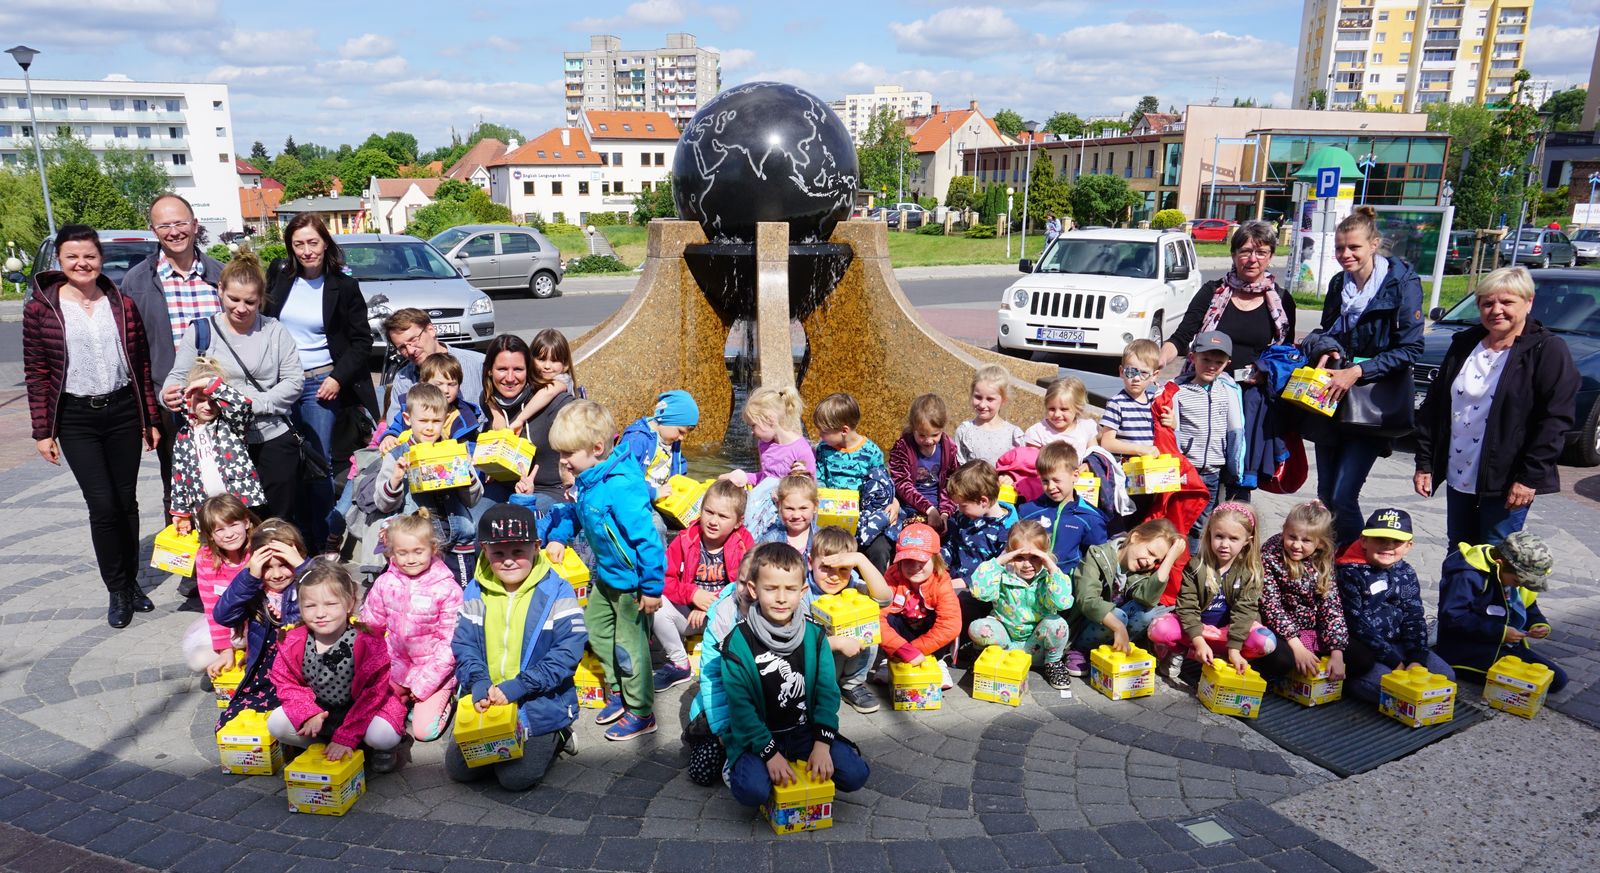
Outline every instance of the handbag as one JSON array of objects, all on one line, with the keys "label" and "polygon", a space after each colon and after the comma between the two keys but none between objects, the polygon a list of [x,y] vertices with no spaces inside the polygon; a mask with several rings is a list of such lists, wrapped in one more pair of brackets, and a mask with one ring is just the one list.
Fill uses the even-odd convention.
[{"label": "handbag", "polygon": [[1410,434],[1414,428],[1414,398],[1415,386],[1411,364],[1406,364],[1373,381],[1358,383],[1349,390],[1341,401],[1334,418],[1341,433],[1384,438],[1396,438]]},{"label": "handbag", "polygon": [[[316,481],[327,478],[330,474],[329,462],[313,447],[307,443],[294,424],[290,422],[288,431],[296,445],[299,461],[299,475],[306,481]],[[263,393],[267,391],[251,373],[227,339],[223,331],[219,330],[215,333],[228,350],[246,379],[259,392]],[[194,323],[193,327],[197,329],[196,338],[197,349],[202,352],[206,350],[199,345],[203,338],[208,349],[212,324],[210,318]]]}]

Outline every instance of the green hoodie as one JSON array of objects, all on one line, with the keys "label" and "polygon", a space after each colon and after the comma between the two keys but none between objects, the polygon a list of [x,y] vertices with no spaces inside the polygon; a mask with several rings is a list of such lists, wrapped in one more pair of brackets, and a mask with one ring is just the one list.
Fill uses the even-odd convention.
[{"label": "green hoodie", "polygon": [[473,576],[480,588],[485,611],[484,620],[485,653],[491,680],[496,685],[518,676],[521,671],[522,646],[529,604],[539,584],[550,571],[550,565],[541,550],[529,575],[514,593],[509,593],[490,567],[486,552],[481,554]]},{"label": "green hoodie", "polygon": [[[1089,623],[1100,624],[1117,604],[1121,597],[1112,595],[1111,589],[1120,569],[1120,551],[1127,541],[1125,536],[1111,541],[1090,547],[1073,574],[1074,600],[1072,611]],[[1157,606],[1167,581],[1154,573],[1141,573],[1127,571],[1123,594],[1147,608]]]}]

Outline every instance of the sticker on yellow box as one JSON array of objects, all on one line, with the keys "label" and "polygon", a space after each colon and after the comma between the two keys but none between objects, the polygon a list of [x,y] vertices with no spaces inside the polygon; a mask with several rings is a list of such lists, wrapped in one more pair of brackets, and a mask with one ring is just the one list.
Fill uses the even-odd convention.
[{"label": "sticker on yellow box", "polygon": [[684,475],[672,475],[667,482],[670,493],[657,499],[654,505],[679,528],[687,528],[698,520],[704,497],[714,480],[696,480]]},{"label": "sticker on yellow box", "polygon": [[1554,676],[1553,671],[1543,664],[1526,662],[1515,656],[1505,656],[1496,661],[1488,671],[1483,696],[1490,707],[1530,719],[1534,717],[1543,705]]},{"label": "sticker on yellow box", "polygon": [[1074,486],[1074,490],[1078,497],[1092,506],[1099,503],[1101,487],[1101,479],[1092,473],[1085,470],[1079,473]]},{"label": "sticker on yellow box", "polygon": [[897,711],[934,710],[942,708],[941,672],[937,661],[931,657],[925,657],[916,665],[896,661],[889,664],[892,687],[893,708]]},{"label": "sticker on yellow box", "polygon": [[1021,704],[1028,673],[1032,665],[1032,658],[1027,652],[1019,650],[1009,650],[997,645],[989,645],[979,656],[972,669],[973,685],[973,695],[975,699],[1015,706]]},{"label": "sticker on yellow box", "polygon": [[835,594],[816,597],[811,604],[811,616],[828,636],[846,636],[859,640],[864,645],[875,645],[881,643],[880,608],[876,601],[854,589],[847,588]]},{"label": "sticker on yellow box", "polygon": [[573,589],[580,606],[586,606],[590,587],[591,571],[582,561],[576,551],[569,546],[564,549],[561,562],[553,566],[553,571],[569,583]]},{"label": "sticker on yellow box", "polygon": [[791,761],[791,765],[797,780],[786,787],[774,785],[771,797],[761,810],[776,834],[831,828],[835,788],[831,779],[818,781],[811,779],[806,761]]},{"label": "sticker on yellow box", "polygon": [[182,576],[193,576],[196,556],[199,549],[199,538],[198,529],[192,527],[189,536],[179,536],[175,525],[169,525],[157,534],[154,541],[150,565],[156,569]]},{"label": "sticker on yellow box", "polygon": [[1453,719],[1453,711],[1457,687],[1455,683],[1441,675],[1431,673],[1422,665],[1414,665],[1406,669],[1393,671],[1383,676],[1380,682],[1379,711],[1411,727],[1417,727],[1448,722]]},{"label": "sticker on yellow box", "polygon": [[283,763],[282,747],[267,729],[267,713],[245,709],[224,725],[216,734],[222,770],[227,773],[242,775],[273,775]]},{"label": "sticker on yellow box", "polygon": [[1127,480],[1128,493],[1132,495],[1143,495],[1176,492],[1181,488],[1181,466],[1177,456],[1164,454],[1153,456],[1135,456],[1124,462],[1123,467]]},{"label": "sticker on yellow box", "polygon": [[1332,416],[1337,408],[1339,402],[1328,397],[1327,393],[1331,380],[1331,373],[1325,369],[1303,366],[1292,371],[1289,379],[1281,393],[1282,398],[1296,405],[1324,416]]},{"label": "sticker on yellow box", "polygon": [[234,650],[234,662],[232,666],[221,671],[212,681],[212,685],[216,698],[218,708],[226,708],[231,701],[244,677],[245,652],[241,650]]},{"label": "sticker on yellow box", "polygon": [[429,492],[469,486],[474,476],[472,461],[464,444],[454,440],[442,440],[432,444],[419,444],[411,446],[408,451],[409,468],[408,477],[410,491],[416,493]]},{"label": "sticker on yellow box", "polygon": [[1090,653],[1091,685],[1111,700],[1131,699],[1151,695],[1155,689],[1155,658],[1137,646],[1131,646],[1127,653],[1118,652],[1109,645],[1101,645]]},{"label": "sticker on yellow box", "polygon": [[599,709],[605,706],[607,695],[606,683],[602,664],[594,654],[586,649],[575,672],[574,681],[580,707]]},{"label": "sticker on yellow box", "polygon": [[1294,672],[1271,683],[1272,689],[1277,695],[1294,701],[1305,706],[1314,706],[1333,702],[1341,699],[1343,680],[1334,680],[1329,677],[1329,656],[1323,656],[1318,659],[1316,670],[1310,673]]},{"label": "sticker on yellow box", "polygon": [[832,525],[844,528],[853,534],[857,533],[860,517],[859,491],[849,489],[819,488],[816,521],[819,526]]},{"label": "sticker on yellow box", "polygon": [[1266,682],[1254,668],[1248,668],[1244,674],[1239,674],[1232,664],[1220,657],[1203,666],[1197,696],[1205,708],[1214,713],[1252,719],[1258,717],[1266,688]]},{"label": "sticker on yellow box", "polygon": [[513,430],[502,429],[483,432],[477,439],[472,457],[473,466],[497,481],[515,482],[527,475],[531,468],[536,451],[534,444]]},{"label": "sticker on yellow box", "polygon": [[467,767],[476,767],[518,759],[523,755],[525,728],[518,716],[518,707],[513,704],[491,705],[485,712],[479,712],[474,704],[471,695],[459,697],[453,735]]},{"label": "sticker on yellow box", "polygon": [[317,743],[310,746],[284,769],[290,811],[324,815],[342,816],[366,790],[363,752],[355,749],[342,761],[328,761],[325,757],[325,744]]}]

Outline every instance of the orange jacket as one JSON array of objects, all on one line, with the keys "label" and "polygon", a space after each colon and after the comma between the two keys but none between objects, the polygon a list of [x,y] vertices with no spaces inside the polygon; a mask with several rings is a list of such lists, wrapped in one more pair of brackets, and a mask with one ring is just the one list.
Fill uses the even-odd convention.
[{"label": "orange jacket", "polygon": [[912,585],[901,572],[898,565],[891,565],[884,578],[894,592],[890,602],[880,609],[882,649],[890,657],[900,661],[907,661],[917,653],[928,656],[948,646],[958,638],[961,632],[961,610],[950,576],[946,570],[937,570],[920,585],[920,594],[927,607],[935,616],[934,625],[921,636],[913,640],[904,639],[890,624],[888,617],[902,612],[906,597]]}]

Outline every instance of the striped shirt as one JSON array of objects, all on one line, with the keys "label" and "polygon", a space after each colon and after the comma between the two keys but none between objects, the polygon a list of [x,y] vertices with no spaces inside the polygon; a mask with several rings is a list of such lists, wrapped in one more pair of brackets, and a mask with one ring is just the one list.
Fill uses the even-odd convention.
[{"label": "striped shirt", "polygon": [[1175,398],[1178,415],[1177,441],[1180,448],[1193,465],[1203,471],[1219,469],[1227,464],[1226,443],[1230,421],[1230,398],[1226,390],[1214,390],[1217,383],[1205,384],[1188,382],[1181,384]]},{"label": "striped shirt", "polygon": [[196,320],[220,313],[222,309],[218,289],[205,280],[203,265],[199,257],[195,257],[188,273],[179,273],[163,249],[159,256],[156,269],[163,291],[174,347],[178,347],[189,324]]},{"label": "striped shirt", "polygon": [[1151,410],[1151,395],[1147,391],[1142,399],[1134,399],[1124,389],[1107,401],[1099,423],[1102,428],[1111,428],[1117,439],[1144,445],[1154,445],[1153,416]]}]

